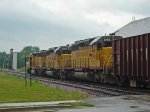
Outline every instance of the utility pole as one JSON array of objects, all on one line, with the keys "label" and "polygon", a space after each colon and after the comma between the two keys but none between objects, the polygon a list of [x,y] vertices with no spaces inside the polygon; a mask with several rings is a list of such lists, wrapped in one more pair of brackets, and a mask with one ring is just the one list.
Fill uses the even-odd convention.
[{"label": "utility pole", "polygon": [[3,63],[1,70],[2,72],[2,69],[5,69],[5,58],[4,56]]},{"label": "utility pole", "polygon": [[11,69],[12,71],[13,67],[13,49],[11,47],[10,51],[9,62],[9,69]]},{"label": "utility pole", "polygon": [[26,56],[25,58],[25,86],[27,86],[27,79],[26,66]]},{"label": "utility pole", "polygon": [[[27,86],[27,57],[25,57],[25,86]],[[30,88],[32,85],[32,80],[31,73],[29,74],[30,78]],[[29,64],[31,64],[31,61],[29,57]],[[31,65],[30,66],[31,68]]]}]

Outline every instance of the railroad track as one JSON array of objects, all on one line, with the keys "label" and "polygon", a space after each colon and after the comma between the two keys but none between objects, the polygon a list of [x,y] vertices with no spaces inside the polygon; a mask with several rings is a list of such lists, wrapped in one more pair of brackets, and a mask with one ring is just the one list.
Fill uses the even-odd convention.
[{"label": "railroad track", "polygon": [[[31,76],[32,80],[37,80],[43,83],[47,83],[45,84],[50,85],[52,84],[64,86],[73,88],[77,89],[81,89],[80,90],[88,93],[92,95],[101,96],[113,96],[130,95],[136,95],[145,94],[145,92],[146,91],[137,89],[133,88],[135,89],[124,88],[120,88],[113,86],[109,86],[102,84],[98,84],[86,82],[76,81],[70,81],[69,79],[69,81],[58,79],[51,78],[45,77],[43,77]],[[20,77],[25,78],[25,76],[24,72],[12,71],[7,71],[7,74],[15,75]],[[27,78],[31,78],[30,77],[27,73]]]}]

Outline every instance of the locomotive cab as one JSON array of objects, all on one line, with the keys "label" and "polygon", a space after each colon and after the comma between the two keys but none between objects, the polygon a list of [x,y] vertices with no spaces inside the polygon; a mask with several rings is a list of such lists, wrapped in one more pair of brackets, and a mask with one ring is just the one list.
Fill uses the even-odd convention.
[{"label": "locomotive cab", "polygon": [[[98,71],[95,76],[97,81],[104,82],[114,83],[116,81],[112,79],[113,75],[112,77],[113,62],[113,58],[112,54],[113,54],[112,44],[114,40],[117,40],[123,37],[117,36],[102,36],[100,37],[101,36],[97,37],[90,43],[91,47],[91,52],[92,50],[91,55],[94,56],[95,60],[95,61],[97,64],[96,69],[97,67]],[[93,62],[93,64],[92,67],[94,64]]]},{"label": "locomotive cab", "polygon": [[102,48],[103,47],[112,47],[112,43],[115,39],[116,40],[123,38],[119,36],[97,36],[99,37],[95,37],[95,39],[89,44],[93,46],[94,46],[98,49]]},{"label": "locomotive cab", "polygon": [[96,37],[90,44],[92,53],[91,51],[91,55],[94,55],[96,60],[99,61],[98,65],[97,67],[101,70],[99,71],[104,71],[102,72],[107,71],[104,69],[110,69],[112,66],[112,45],[113,41],[119,39],[123,37],[117,36],[100,36]]}]

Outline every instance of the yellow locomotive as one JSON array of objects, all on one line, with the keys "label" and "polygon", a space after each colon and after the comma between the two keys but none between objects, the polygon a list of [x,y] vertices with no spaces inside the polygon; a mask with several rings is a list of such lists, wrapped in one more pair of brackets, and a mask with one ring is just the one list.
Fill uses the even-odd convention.
[{"label": "yellow locomotive", "polygon": [[30,66],[28,71],[33,74],[39,75],[43,74],[44,76],[45,72],[44,73],[46,66],[46,51],[44,50],[41,51],[36,53],[29,54],[31,55],[27,58],[29,59],[28,62],[29,60],[29,65],[27,66]]},{"label": "yellow locomotive", "polygon": [[[122,37],[117,36],[111,37],[113,36],[99,36],[97,37],[96,37],[88,39],[78,41],[71,45],[71,67],[73,68],[74,72],[74,78],[83,79],[81,80],[98,81],[102,80],[100,81],[106,80],[106,74],[110,74],[112,69],[112,42],[114,39],[118,39]],[[108,78],[107,79],[108,81]]]},{"label": "yellow locomotive", "polygon": [[121,38],[120,36],[100,36],[96,37],[83,40],[77,41],[70,46],[63,46],[51,48],[50,49],[46,51],[42,51],[38,53],[35,53],[30,55],[30,64],[29,71],[33,74],[46,75],[67,79],[71,79],[75,78],[84,80],[95,81],[102,81],[109,80],[109,77],[114,77],[111,73],[112,67],[112,60],[113,62],[112,55],[112,41]]},{"label": "yellow locomotive", "polygon": [[46,73],[47,75],[61,78],[64,78],[63,71],[64,73],[64,68],[65,70],[68,66],[69,69],[70,65],[70,56],[71,58],[70,53],[71,53],[69,47],[70,46],[62,46],[58,47],[51,48],[47,51],[46,60]]}]

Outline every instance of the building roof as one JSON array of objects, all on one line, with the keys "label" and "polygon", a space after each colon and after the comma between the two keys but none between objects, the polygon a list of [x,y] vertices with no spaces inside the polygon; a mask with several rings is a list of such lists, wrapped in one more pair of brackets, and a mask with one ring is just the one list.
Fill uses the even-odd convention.
[{"label": "building roof", "polygon": [[133,21],[129,23],[113,33],[111,34],[113,34],[124,37],[129,37],[143,34],[150,33],[150,17],[149,17],[142,19]]}]

